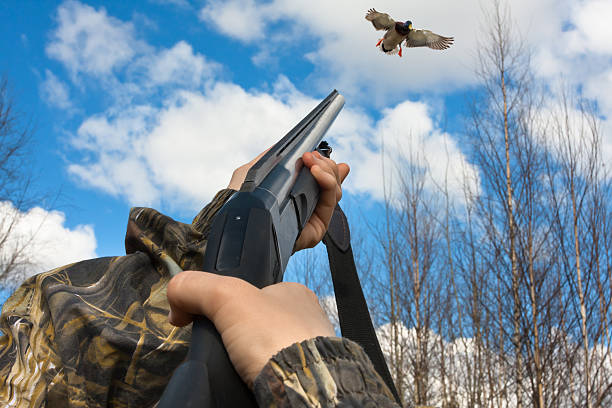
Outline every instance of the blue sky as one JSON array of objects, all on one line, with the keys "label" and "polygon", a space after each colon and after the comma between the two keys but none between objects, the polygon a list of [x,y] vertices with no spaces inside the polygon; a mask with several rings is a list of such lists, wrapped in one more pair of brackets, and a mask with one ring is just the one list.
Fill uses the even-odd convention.
[{"label": "blue sky", "polygon": [[[461,125],[467,98],[479,88],[473,72],[483,20],[479,1],[432,0],[427,2],[384,1],[256,0],[197,1],[177,0],[39,2],[10,0],[0,3],[0,72],[8,78],[18,109],[34,124],[37,188],[60,196],[27,213],[30,226],[44,219],[34,273],[87,257],[123,254],[123,236],[130,206],[150,206],[186,223],[229,179],[230,171],[276,141],[335,87],[346,97],[346,106],[329,133],[336,160],[349,162],[353,170],[346,183],[345,199],[351,207],[374,208],[383,198],[381,167],[417,148],[429,161],[431,180],[441,179],[449,168],[451,174],[471,173],[477,181],[479,170],[470,164]],[[598,103],[606,127],[612,110],[612,6],[605,0],[517,0],[510,3],[518,32],[532,50],[538,79],[552,84],[561,77]],[[363,17],[371,6],[399,20],[412,20],[414,26],[456,38],[450,50],[405,49],[403,57],[383,55],[374,45],[381,36]],[[460,198],[460,179],[450,181],[451,192]],[[607,141],[607,154],[612,158],[612,141]]]}]

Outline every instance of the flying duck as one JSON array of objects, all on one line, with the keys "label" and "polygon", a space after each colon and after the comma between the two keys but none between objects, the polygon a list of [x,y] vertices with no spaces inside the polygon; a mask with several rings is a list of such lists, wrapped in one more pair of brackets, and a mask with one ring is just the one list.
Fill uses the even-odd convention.
[{"label": "flying duck", "polygon": [[[406,47],[419,47],[426,46],[433,49],[442,50],[449,48],[453,43],[454,37],[447,37],[436,34],[428,30],[419,30],[413,29],[411,20],[403,23],[394,21],[387,13],[381,13],[372,8],[366,14],[365,19],[371,22],[376,30],[385,30],[386,32],[383,38],[381,38],[375,46],[380,46],[380,49],[387,54],[394,54],[398,53],[401,58],[402,52],[401,43],[405,40]],[[397,49],[399,46],[399,53]]]}]

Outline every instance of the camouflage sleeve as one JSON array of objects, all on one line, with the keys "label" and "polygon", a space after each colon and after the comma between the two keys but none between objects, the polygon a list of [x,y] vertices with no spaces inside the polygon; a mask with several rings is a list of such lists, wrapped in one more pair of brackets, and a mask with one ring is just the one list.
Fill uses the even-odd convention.
[{"label": "camouflage sleeve", "polygon": [[205,252],[209,225],[213,217],[234,191],[225,189],[219,192],[189,225],[180,223],[150,208],[135,208],[130,213],[126,238],[126,256],[99,258],[79,262],[33,276],[23,283],[4,304],[0,318],[0,406],[23,407],[149,407],[156,403],[176,367],[184,358],[188,350],[191,327],[177,328],[169,324],[167,317],[169,308],[166,296],[166,285],[171,277],[158,259],[171,257],[184,268],[197,268]]},{"label": "camouflage sleeve", "polygon": [[392,395],[360,346],[350,340],[339,338],[318,337],[291,346],[282,350],[269,361],[254,382],[254,392],[260,407],[292,408],[299,407],[397,407]]}]

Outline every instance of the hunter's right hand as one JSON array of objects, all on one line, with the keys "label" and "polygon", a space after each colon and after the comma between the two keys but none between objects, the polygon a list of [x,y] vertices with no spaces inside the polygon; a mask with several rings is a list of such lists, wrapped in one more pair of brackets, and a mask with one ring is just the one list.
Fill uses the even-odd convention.
[{"label": "hunter's right hand", "polygon": [[[293,249],[295,253],[302,249],[315,247],[323,238],[329,226],[335,208],[342,196],[342,183],[349,173],[350,169],[347,163],[338,163],[315,152],[306,152],[302,157],[304,165],[310,169],[311,173],[319,185],[320,189],[320,196],[313,213],[297,238]],[[249,170],[270,148],[268,148],[251,161],[235,169],[232,175],[228,188],[239,190]]]},{"label": "hunter's right hand", "polygon": [[222,338],[224,345],[237,372],[248,386],[252,388],[254,380],[270,358],[281,350],[295,343],[319,336],[335,336],[334,329],[328,318],[321,308],[315,294],[303,285],[289,282],[282,282],[259,289],[243,280],[236,278],[196,271],[186,271],[177,275],[168,283],[167,294],[171,309],[169,317],[170,323],[177,326],[184,326],[190,323],[194,315],[203,315],[212,321]]}]

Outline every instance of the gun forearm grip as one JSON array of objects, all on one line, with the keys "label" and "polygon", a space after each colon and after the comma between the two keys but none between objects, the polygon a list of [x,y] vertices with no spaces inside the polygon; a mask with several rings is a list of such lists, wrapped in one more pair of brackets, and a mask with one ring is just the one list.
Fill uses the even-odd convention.
[{"label": "gun forearm grip", "polygon": [[210,320],[203,317],[197,317],[194,321],[193,325],[190,351],[184,363],[177,368],[158,405],[159,408],[190,407],[237,407],[256,408],[257,404],[251,391],[241,379],[235,370],[223,345],[221,337]]},{"label": "gun forearm grip", "polygon": [[[241,278],[258,287],[262,287],[274,283],[278,276],[279,265],[275,239],[270,214],[265,210],[256,206],[232,205],[228,205],[216,216],[212,224],[202,269],[208,272]],[[190,350],[185,362],[176,370],[158,406],[162,408],[179,407],[257,407],[253,394],[236,372],[224,347],[221,337],[212,323],[204,317],[199,316],[194,319]]]}]

